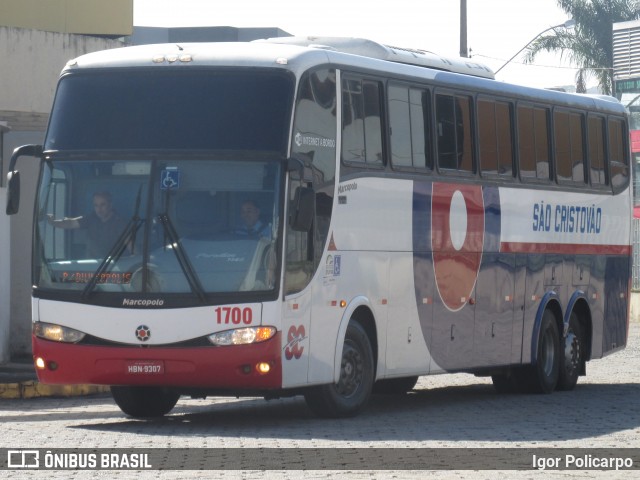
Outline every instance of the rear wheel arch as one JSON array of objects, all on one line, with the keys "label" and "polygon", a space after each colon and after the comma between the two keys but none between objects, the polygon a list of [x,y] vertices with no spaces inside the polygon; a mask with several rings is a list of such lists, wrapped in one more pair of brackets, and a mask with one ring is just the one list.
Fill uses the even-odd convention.
[{"label": "rear wheel arch", "polygon": [[553,315],[559,334],[559,339],[562,339],[562,332],[564,331],[563,318],[563,310],[556,292],[551,291],[544,295],[543,301],[539,304],[533,328],[531,340],[531,350],[530,363],[534,365],[537,361],[537,354],[539,337],[541,325],[546,311],[550,311]]},{"label": "rear wheel arch", "polygon": [[562,348],[561,350],[562,331],[561,327],[562,317],[558,316],[559,303],[554,301],[548,303],[543,310],[536,333],[536,346],[532,363],[521,371],[519,382],[523,391],[542,393],[550,393],[556,388],[560,372]]},{"label": "rear wheel arch", "polygon": [[552,312],[554,316],[557,327],[561,335],[564,330],[562,308],[558,299],[553,298],[549,300],[546,305],[544,310],[548,310]]},{"label": "rear wheel arch", "polygon": [[351,317],[353,321],[358,322],[364,329],[369,339],[373,353],[374,361],[374,378],[377,371],[378,351],[378,343],[377,330],[373,313],[368,307],[360,306],[353,313]]}]

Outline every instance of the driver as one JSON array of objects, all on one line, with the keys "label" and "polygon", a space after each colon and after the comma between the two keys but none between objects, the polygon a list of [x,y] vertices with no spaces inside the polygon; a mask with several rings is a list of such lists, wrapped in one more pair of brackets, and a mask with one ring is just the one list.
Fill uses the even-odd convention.
[{"label": "driver", "polygon": [[126,227],[126,221],[121,218],[116,212],[113,207],[111,193],[107,191],[93,193],[93,212],[88,215],[71,218],[67,217],[57,220],[53,218],[53,214],[48,214],[47,219],[48,223],[56,228],[69,229],[85,229],[87,232],[87,256],[91,258],[102,258],[106,256],[114,245]]},{"label": "driver", "polygon": [[269,240],[271,239],[271,225],[263,223],[260,219],[261,211],[255,202],[251,200],[245,200],[241,207],[240,214],[243,224],[240,228],[236,229],[234,233],[241,236],[245,236],[255,238],[265,238]]}]

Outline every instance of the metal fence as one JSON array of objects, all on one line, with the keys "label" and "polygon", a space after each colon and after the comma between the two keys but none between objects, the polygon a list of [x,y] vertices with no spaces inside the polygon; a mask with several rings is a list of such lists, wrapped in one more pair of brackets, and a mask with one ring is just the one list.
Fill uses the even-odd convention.
[{"label": "metal fence", "polygon": [[632,222],[633,253],[632,280],[632,291],[640,291],[640,219],[634,218]]}]

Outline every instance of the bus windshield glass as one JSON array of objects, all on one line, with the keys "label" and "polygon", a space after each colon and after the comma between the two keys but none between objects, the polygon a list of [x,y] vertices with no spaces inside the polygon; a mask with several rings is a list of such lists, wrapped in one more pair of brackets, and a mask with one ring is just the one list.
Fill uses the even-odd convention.
[{"label": "bus windshield glass", "polygon": [[49,151],[123,149],[251,150],[284,152],[293,92],[293,78],[281,72],[251,69],[222,70],[182,69],[168,68],[160,72],[155,69],[132,69],[124,75],[116,69],[64,75],[59,84],[44,149]]},{"label": "bus windshield glass", "polygon": [[182,293],[198,295],[202,301],[210,294],[250,291],[274,291],[276,274],[275,246],[277,242],[281,191],[281,159],[252,159],[245,153],[241,160],[230,156],[136,160],[117,159],[51,160],[45,163],[39,195],[34,268],[35,285],[41,290],[63,290],[87,296],[97,292],[146,293]]}]

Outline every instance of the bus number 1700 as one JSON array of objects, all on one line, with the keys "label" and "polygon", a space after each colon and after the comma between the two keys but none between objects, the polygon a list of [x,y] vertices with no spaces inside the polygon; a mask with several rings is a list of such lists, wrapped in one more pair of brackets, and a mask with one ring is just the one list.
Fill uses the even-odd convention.
[{"label": "bus number 1700", "polygon": [[242,308],[238,307],[217,307],[215,311],[218,324],[238,324],[243,323],[248,325],[252,323],[252,309],[249,307]]}]

